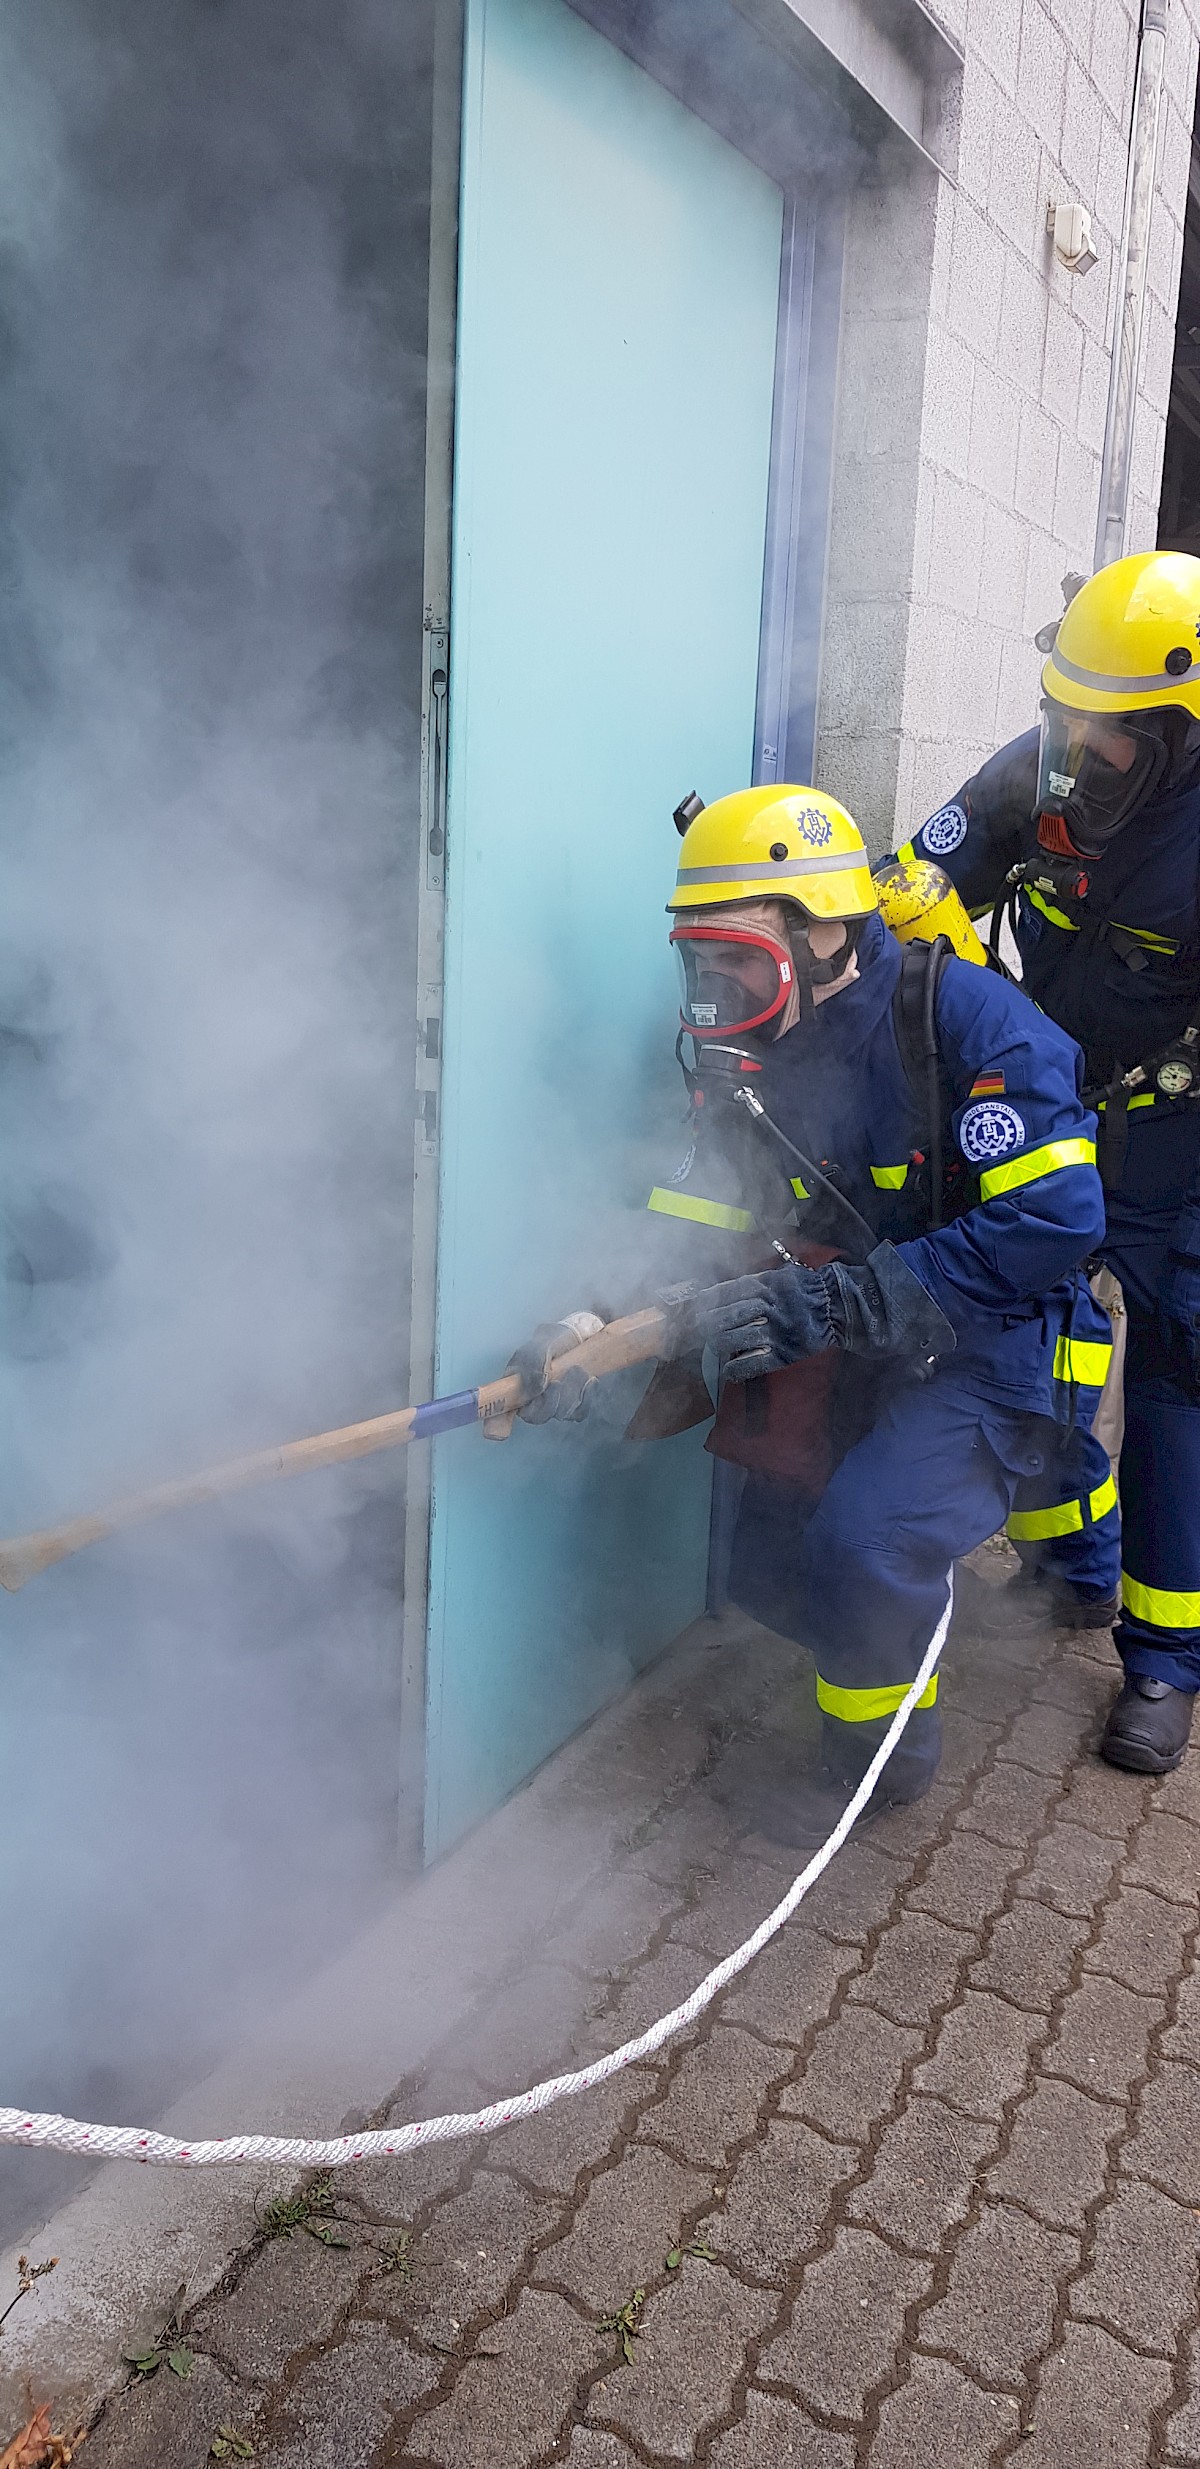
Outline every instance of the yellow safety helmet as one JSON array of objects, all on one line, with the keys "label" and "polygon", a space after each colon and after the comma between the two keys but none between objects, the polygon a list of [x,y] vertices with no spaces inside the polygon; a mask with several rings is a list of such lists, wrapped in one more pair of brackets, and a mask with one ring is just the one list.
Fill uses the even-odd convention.
[{"label": "yellow safety helmet", "polygon": [[1078,589],[1059,624],[1042,673],[1043,691],[1058,703],[1080,712],[1115,713],[1176,707],[1200,720],[1200,560],[1184,553],[1154,551],[1125,557],[1098,571]]},{"label": "yellow safety helmet", "polygon": [[[802,786],[766,786],[731,793],[704,809],[693,793],[675,812],[684,834],[675,888],[667,908],[677,919],[671,936],[682,974],[681,1029],[699,1043],[782,1033],[811,1001],[813,988],[832,984],[845,973],[862,920],[878,908],[878,897],[861,836],[850,815],[829,795]],[[814,954],[809,941],[810,928],[838,922],[846,927],[833,952]],[[783,935],[769,903],[782,903],[790,924]]]},{"label": "yellow safety helmet", "polygon": [[793,904],[812,921],[860,919],[878,908],[878,899],[862,837],[851,816],[831,796],[809,787],[768,785],[734,792],[699,810],[687,824],[681,848],[675,890],[667,907],[672,911],[719,907],[749,900],[777,899]]},{"label": "yellow safety helmet", "polygon": [[1120,559],[1081,584],[1056,629],[1041,676],[1044,694],[1038,794],[1039,840],[1054,853],[1095,859],[1102,855],[1116,832],[1154,795],[1168,793],[1195,764],[1200,748],[1200,559],[1177,552],[1148,552]]}]

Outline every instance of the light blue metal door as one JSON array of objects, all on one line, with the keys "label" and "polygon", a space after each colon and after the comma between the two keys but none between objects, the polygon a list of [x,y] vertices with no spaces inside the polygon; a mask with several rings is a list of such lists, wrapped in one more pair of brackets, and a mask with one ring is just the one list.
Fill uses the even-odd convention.
[{"label": "light blue metal door", "polygon": [[[441,1212],[438,1254],[438,1387],[445,1392],[494,1375],[531,1324],[576,1306],[621,1307],[637,1278],[635,1231],[650,1181],[682,1146],[674,978],[664,913],[678,851],[670,810],[693,784],[709,798],[751,777],[783,204],[774,184],[558,0],[467,0],[453,567]],[[521,1428],[502,1446],[469,1435],[437,1444],[429,1605],[427,1846],[437,1852],[499,1799],[702,1608],[710,1470],[698,1433],[651,1446],[585,1430]]]}]

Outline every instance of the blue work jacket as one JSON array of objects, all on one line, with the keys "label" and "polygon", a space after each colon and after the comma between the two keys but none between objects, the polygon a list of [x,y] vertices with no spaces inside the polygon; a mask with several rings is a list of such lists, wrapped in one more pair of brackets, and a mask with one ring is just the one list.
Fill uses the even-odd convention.
[{"label": "blue work jacket", "polygon": [[[1100,859],[1089,863],[1086,897],[1066,905],[1035,885],[1023,884],[1017,894],[1014,928],[1025,986],[1036,1002],[1083,1047],[1088,1094],[1107,1088],[1115,1075],[1151,1058],[1200,1013],[1200,769],[1187,785],[1139,809]],[[1132,1299],[1152,1303],[1166,1246],[1200,1257],[1200,1096],[1170,1097],[1150,1086],[1134,1095],[1130,1104],[1128,1150],[1118,1189],[1109,1195],[1107,1253]],[[1039,857],[1036,830],[1038,731],[1030,731],[1000,750],[916,834],[908,849],[941,865],[975,914],[994,904],[1012,866]]]},{"label": "blue work jacket", "polygon": [[[1082,1270],[1103,1232],[1103,1200],[1095,1163],[1096,1118],[1080,1102],[1081,1057],[1075,1044],[1000,975],[952,957],[937,988],[936,1027],[959,1191],[954,1220],[931,1232],[924,1116],[903,1061],[893,1017],[902,950],[878,916],[868,918],[859,943],[859,978],[764,1050],[754,1086],[772,1121],[849,1197],[877,1238],[894,1242],[955,1329],[954,1376],[969,1377],[981,1397],[1062,1420],[1089,1421],[1107,1370],[1111,1334]],[[692,1263],[703,1274],[732,1274],[740,1263],[728,1244],[739,1236],[761,1258],[763,1237],[845,1243],[774,1135],[729,1099],[715,1108],[706,1100],[682,1166],[650,1197],[650,1209],[721,1239],[720,1257]]]}]

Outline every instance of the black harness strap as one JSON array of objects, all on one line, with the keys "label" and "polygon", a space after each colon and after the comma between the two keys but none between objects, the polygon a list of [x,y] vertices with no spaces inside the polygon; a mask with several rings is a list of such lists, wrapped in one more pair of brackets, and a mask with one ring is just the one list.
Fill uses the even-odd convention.
[{"label": "black harness strap", "polygon": [[942,1070],[937,1028],[937,994],[952,948],[947,937],[938,935],[932,943],[912,942],[903,945],[900,974],[893,1002],[893,1019],[900,1055],[923,1124],[923,1144],[930,1168],[930,1231],[938,1229],[944,1222],[944,1142],[949,1100]]}]

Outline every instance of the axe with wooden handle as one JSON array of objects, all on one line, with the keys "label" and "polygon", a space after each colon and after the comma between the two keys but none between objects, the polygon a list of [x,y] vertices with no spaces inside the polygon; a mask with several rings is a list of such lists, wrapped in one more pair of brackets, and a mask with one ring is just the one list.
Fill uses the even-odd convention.
[{"label": "axe with wooden handle", "polygon": [[[485,1427],[496,1418],[512,1418],[522,1402],[521,1380],[515,1373],[474,1389],[245,1456],[193,1476],[156,1486],[103,1510],[0,1543],[0,1587],[15,1593],[33,1576],[92,1543],[153,1516],[211,1500],[261,1483],[340,1463],[477,1423]],[[559,1356],[549,1370],[551,1385],[577,1366],[597,1377],[659,1356],[667,1336],[668,1314],[654,1307],[614,1321]]]}]

